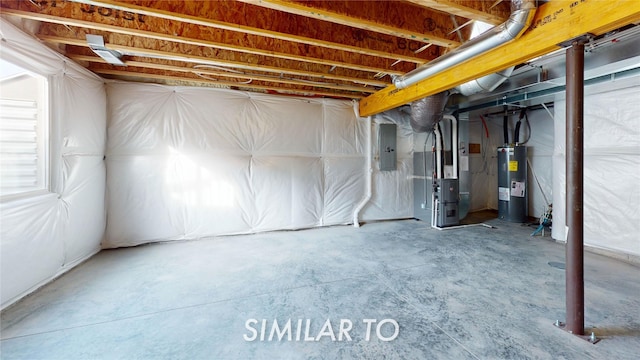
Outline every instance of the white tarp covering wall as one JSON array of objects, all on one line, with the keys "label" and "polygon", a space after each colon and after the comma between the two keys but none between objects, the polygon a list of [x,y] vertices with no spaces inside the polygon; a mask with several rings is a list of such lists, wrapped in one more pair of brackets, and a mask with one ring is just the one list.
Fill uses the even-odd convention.
[{"label": "white tarp covering wall", "polygon": [[[584,103],[584,241],[585,245],[640,257],[640,155],[640,86],[632,87],[586,96]],[[554,204],[552,237],[557,240],[565,240],[565,221],[566,173],[565,164],[566,104],[563,99],[555,102],[555,140],[553,170],[553,192]]]},{"label": "white tarp covering wall", "polygon": [[[207,88],[172,87],[146,84],[111,83],[107,85],[109,115],[107,155],[108,221],[105,247],[119,247],[164,240],[196,239],[210,236],[352,223],[354,209],[365,195],[367,120],[356,117],[352,102],[321,99],[311,99],[277,96]],[[365,208],[364,219],[409,217],[410,206],[398,201],[398,180],[377,180],[373,198],[375,204],[386,211],[376,211]]]},{"label": "white tarp covering wall", "polygon": [[[497,176],[497,148],[504,145],[503,126],[503,115],[483,116],[488,129],[488,135],[480,118],[482,112],[470,114],[469,119],[469,143],[481,144],[482,152],[478,154],[469,154],[469,168],[471,172],[471,189],[470,193],[471,205],[471,212],[486,209],[498,209]],[[554,118],[544,109],[527,112],[531,128],[531,136],[525,146],[527,146],[527,156],[530,163],[528,170],[528,216],[540,217],[544,214],[548,202],[552,202],[552,161],[554,137],[553,133],[554,125]],[[518,114],[510,116],[509,127],[510,142],[513,141],[513,126],[517,122]],[[529,133],[523,119],[520,136],[521,141],[526,140]],[[549,112],[553,113],[554,109],[550,107]],[[496,111],[495,108],[489,111]]]},{"label": "white tarp covering wall", "polygon": [[0,202],[1,229],[0,244],[1,302],[3,308],[98,251],[105,228],[105,168],[103,159],[106,137],[106,97],[103,80],[61,56],[19,30],[4,19],[0,19],[0,31],[2,39],[1,54],[2,58],[35,73],[48,77],[50,88],[50,193],[4,201]]},{"label": "white tarp covering wall", "polygon": [[363,210],[362,216],[363,220],[375,220],[409,218],[413,217],[413,184],[412,180],[413,170],[413,132],[410,125],[410,114],[394,109],[374,116],[374,125],[383,124],[397,124],[397,137],[396,144],[397,164],[396,171],[380,171],[378,141],[378,126],[374,126],[372,143],[373,149],[373,166],[372,197]]}]

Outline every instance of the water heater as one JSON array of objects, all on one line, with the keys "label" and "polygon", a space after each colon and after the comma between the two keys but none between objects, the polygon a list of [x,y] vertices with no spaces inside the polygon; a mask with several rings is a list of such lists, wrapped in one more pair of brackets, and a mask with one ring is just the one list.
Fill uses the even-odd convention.
[{"label": "water heater", "polygon": [[527,198],[527,148],[524,146],[509,146],[501,147],[497,148],[498,168],[498,215],[500,219],[506,220],[512,222],[526,222],[528,205]]}]

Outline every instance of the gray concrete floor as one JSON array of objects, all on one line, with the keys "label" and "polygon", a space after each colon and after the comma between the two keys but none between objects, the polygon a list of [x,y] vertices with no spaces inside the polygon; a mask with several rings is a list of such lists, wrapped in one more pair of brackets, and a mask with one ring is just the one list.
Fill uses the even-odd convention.
[{"label": "gray concrete floor", "polygon": [[[492,220],[496,228],[474,227],[443,231],[429,229],[424,222],[409,220],[366,224],[362,228],[340,227],[228,237],[188,242],[164,243],[103,252],[2,313],[1,322],[1,359],[350,359],[637,359],[640,352],[640,284],[638,267],[588,252],[585,258],[586,327],[604,340],[593,345],[552,326],[555,319],[564,320],[564,271],[548,264],[552,262],[564,262],[564,247],[546,238],[528,236],[534,228]],[[274,319],[282,331],[287,320],[292,318],[292,340],[267,339]],[[249,318],[260,322],[250,327],[261,335],[261,320],[267,319],[266,340],[244,341],[253,334],[245,325]],[[337,339],[341,319],[351,321],[350,341]],[[376,324],[386,318],[397,321],[400,332],[392,341],[381,341],[393,337],[393,322],[384,322],[377,337]],[[304,341],[306,318],[310,320],[309,338],[321,335],[319,341]],[[376,319],[367,342],[365,319]],[[303,319],[300,341],[296,341],[297,319]],[[328,318],[332,329],[323,326]]]}]

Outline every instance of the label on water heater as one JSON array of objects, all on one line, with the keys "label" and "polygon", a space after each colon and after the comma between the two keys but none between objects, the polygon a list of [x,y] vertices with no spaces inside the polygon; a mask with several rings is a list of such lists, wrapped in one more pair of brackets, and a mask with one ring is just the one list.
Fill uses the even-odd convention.
[{"label": "label on water heater", "polygon": [[525,195],[525,182],[522,182],[512,181],[511,186],[511,196],[518,197],[524,197]]},{"label": "label on water heater", "polygon": [[509,201],[510,199],[510,189],[506,187],[499,187],[499,201]]},{"label": "label on water heater", "polygon": [[509,171],[512,172],[517,172],[518,170],[518,161],[512,160],[510,160],[509,163]]}]

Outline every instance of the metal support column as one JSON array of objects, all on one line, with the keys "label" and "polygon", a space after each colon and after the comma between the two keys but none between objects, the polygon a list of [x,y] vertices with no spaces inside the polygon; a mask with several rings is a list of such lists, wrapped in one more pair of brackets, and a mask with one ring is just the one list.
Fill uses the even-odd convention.
[{"label": "metal support column", "polygon": [[583,113],[584,99],[584,42],[576,41],[566,50],[566,223],[568,227],[568,234],[566,246],[566,323],[565,330],[576,335],[584,335],[584,291],[583,240],[583,157],[584,123]]}]

